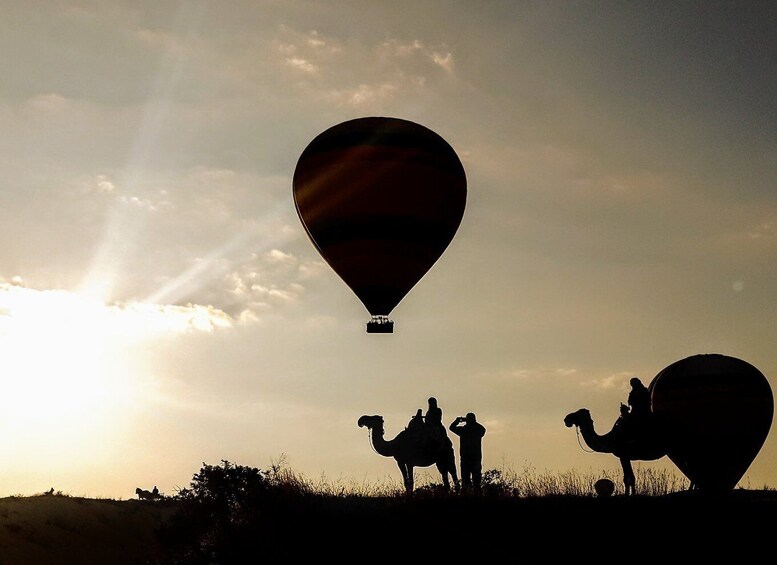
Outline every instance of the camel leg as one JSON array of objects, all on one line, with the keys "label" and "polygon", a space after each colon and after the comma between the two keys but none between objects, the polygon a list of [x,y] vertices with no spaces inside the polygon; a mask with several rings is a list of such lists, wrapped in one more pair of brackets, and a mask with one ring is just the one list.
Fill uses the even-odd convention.
[{"label": "camel leg", "polygon": [[625,493],[628,497],[629,494],[635,494],[635,477],[631,463],[630,459],[626,458],[621,458],[620,461],[623,469],[624,475],[624,481]]},{"label": "camel leg", "polygon": [[412,475],[408,471],[408,466],[401,462],[397,461],[397,464],[399,468],[403,478],[403,482],[407,495],[411,494],[413,489],[412,480]]},{"label": "camel leg", "polygon": [[453,480],[456,492],[460,491],[460,484],[457,472],[455,458],[453,451],[451,451],[448,458],[448,467],[450,471],[451,476]]},{"label": "camel leg", "polygon": [[440,472],[443,484],[445,490],[450,490],[450,484],[448,471],[441,463],[438,467],[438,471]]},{"label": "camel leg", "polygon": [[441,461],[437,463],[437,468],[441,476],[443,483],[443,485],[446,491],[450,489],[449,471],[445,462]]}]

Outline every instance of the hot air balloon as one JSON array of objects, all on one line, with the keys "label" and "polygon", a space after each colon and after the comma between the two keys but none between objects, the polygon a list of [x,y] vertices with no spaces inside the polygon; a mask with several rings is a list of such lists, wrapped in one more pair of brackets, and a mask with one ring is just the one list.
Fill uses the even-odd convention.
[{"label": "hot air balloon", "polygon": [[772,390],[765,376],[751,364],[733,357],[717,354],[699,354],[677,361],[659,372],[650,385],[652,411],[667,433],[667,455],[699,491],[716,492],[732,490],[744,474],[760,450],[769,432],[773,417],[774,405]]},{"label": "hot air balloon", "polygon": [[367,333],[393,333],[393,323],[387,316],[436,262],[451,242],[463,218],[467,195],[465,171],[456,153],[444,139],[432,130],[411,121],[388,117],[366,117],[347,121],[331,127],[313,139],[299,157],[293,177],[293,191],[295,206],[306,232],[323,258],[355,294],[373,317],[367,324]]}]

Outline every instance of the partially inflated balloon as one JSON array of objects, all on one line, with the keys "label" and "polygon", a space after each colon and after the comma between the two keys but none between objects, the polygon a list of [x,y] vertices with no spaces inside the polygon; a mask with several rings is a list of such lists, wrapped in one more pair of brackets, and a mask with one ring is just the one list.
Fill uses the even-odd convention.
[{"label": "partially inflated balloon", "polygon": [[310,238],[325,260],[353,291],[373,317],[367,328],[369,332],[391,333],[394,325],[387,316],[427,272],[450,244],[462,220],[466,202],[466,176],[461,162],[452,147],[435,132],[414,122],[390,117],[366,117],[343,122],[328,129],[313,139],[300,156],[294,173],[293,191],[296,210]]},{"label": "partially inflated balloon", "polygon": [[704,354],[689,357],[673,363],[660,372],[650,383],[652,410],[663,425],[668,437],[668,456],[700,491],[723,491],[733,489],[744,474],[761,448],[768,434],[773,417],[774,403],[771,388],[765,376],[751,364],[736,358],[718,354]]}]

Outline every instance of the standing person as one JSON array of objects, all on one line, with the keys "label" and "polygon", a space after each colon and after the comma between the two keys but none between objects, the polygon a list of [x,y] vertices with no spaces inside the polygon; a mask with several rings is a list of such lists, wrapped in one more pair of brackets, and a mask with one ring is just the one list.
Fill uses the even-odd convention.
[{"label": "standing person", "polygon": [[482,439],[486,432],[485,427],[476,421],[476,414],[469,412],[465,418],[457,417],[449,426],[450,431],[460,437],[460,466],[462,485],[465,492],[474,487],[476,493],[480,493],[482,470]]}]

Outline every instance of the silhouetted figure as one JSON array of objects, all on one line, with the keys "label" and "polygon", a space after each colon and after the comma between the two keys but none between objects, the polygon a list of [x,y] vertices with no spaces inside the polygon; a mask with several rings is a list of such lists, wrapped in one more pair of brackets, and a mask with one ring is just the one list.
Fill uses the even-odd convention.
[{"label": "silhouetted figure", "polygon": [[442,424],[442,410],[438,406],[437,401],[435,397],[430,397],[428,400],[428,408],[425,417],[425,421],[428,426],[436,425],[441,426]]},{"label": "silhouetted figure", "polygon": [[447,434],[442,421],[442,410],[439,408],[436,397],[430,397],[428,400],[428,408],[424,418],[427,434],[427,449],[436,450],[443,446]]},{"label": "silhouetted figure", "polygon": [[443,446],[435,452],[431,452],[421,444],[410,430],[406,429],[390,440],[384,439],[384,421],[380,415],[364,415],[359,418],[358,423],[359,427],[367,427],[370,431],[370,437],[374,450],[382,456],[394,458],[402,474],[407,494],[412,494],[414,481],[413,473],[415,467],[424,467],[435,465],[440,473],[446,489],[450,487],[449,474],[452,479],[457,490],[460,486],[455,463],[454,452],[452,443],[446,434]]},{"label": "silhouetted figure", "polygon": [[[610,453],[616,456],[620,460],[623,470],[623,479],[626,495],[634,494],[636,480],[631,463],[632,460],[650,461],[659,459],[667,454],[667,447],[662,435],[655,433],[647,433],[641,436],[631,439],[619,433],[607,433],[601,436],[596,432],[589,409],[583,408],[567,415],[563,420],[567,427],[577,426],[584,441],[591,450],[601,453]],[[621,425],[630,426],[631,413],[624,419],[622,410],[622,415],[615,424],[614,431],[618,430]]]},{"label": "silhouetted figure", "polygon": [[145,490],[138,487],[135,491],[137,495],[139,500],[154,500],[162,498],[156,486],[152,491]]},{"label": "silhouetted figure", "polygon": [[630,425],[630,421],[629,420],[631,415],[629,406],[622,403],[620,405],[620,415],[616,421],[614,428],[622,439],[626,440],[632,434],[632,430],[629,429]]},{"label": "silhouetted figure", "polygon": [[628,396],[628,406],[621,404],[620,411],[620,415],[614,427],[621,441],[628,442],[638,441],[648,433],[649,418],[651,413],[650,402],[651,402],[649,389],[643,385],[639,378],[633,377],[630,381],[632,389]]},{"label": "silhouetted figure", "polygon": [[629,381],[632,388],[628,396],[628,404],[630,408],[630,416],[639,421],[642,422],[648,417],[651,411],[650,404],[651,404],[650,391],[644,385],[639,378],[634,377]]},{"label": "silhouetted figure", "polygon": [[407,429],[416,434],[420,437],[423,433],[424,429],[424,421],[422,413],[422,409],[419,408],[416,413],[411,419],[408,425]]},{"label": "silhouetted figure", "polygon": [[449,429],[460,438],[460,470],[462,485],[465,491],[474,487],[475,493],[480,492],[482,472],[482,439],[486,432],[486,428],[476,421],[476,414],[469,412],[465,418],[458,417],[450,424]]}]

